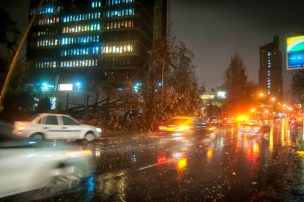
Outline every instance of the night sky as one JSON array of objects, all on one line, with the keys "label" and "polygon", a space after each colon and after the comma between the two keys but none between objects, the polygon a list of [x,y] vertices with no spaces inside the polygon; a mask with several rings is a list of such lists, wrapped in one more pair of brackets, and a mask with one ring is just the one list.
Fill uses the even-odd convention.
[{"label": "night sky", "polygon": [[[235,53],[240,54],[247,68],[248,76],[251,81],[258,82],[259,56],[259,46],[271,42],[274,35],[280,35],[282,43],[283,65],[285,62],[285,37],[289,35],[295,35],[304,32],[304,14],[303,9],[304,2],[297,0],[202,0],[171,0],[171,19],[175,35],[186,44],[188,48],[192,50],[195,56],[193,62],[197,69],[197,76],[200,84],[205,84],[208,89],[216,87],[222,84],[224,72],[228,66],[230,61],[230,57]],[[8,10],[11,14],[12,19],[20,24],[20,30],[23,32],[27,19],[29,0],[0,0],[0,7]],[[284,70],[284,79],[285,95],[290,94],[287,90],[290,86],[290,79],[294,71],[288,72]],[[287,67],[284,64],[283,70]]]}]

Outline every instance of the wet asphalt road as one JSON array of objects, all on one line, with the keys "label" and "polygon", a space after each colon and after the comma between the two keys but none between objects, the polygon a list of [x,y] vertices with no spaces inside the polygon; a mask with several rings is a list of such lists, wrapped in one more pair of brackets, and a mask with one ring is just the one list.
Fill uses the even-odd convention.
[{"label": "wet asphalt road", "polygon": [[304,138],[300,132],[289,128],[285,122],[272,126],[270,132],[262,137],[255,137],[238,133],[237,127],[228,127],[219,129],[212,134],[188,139],[172,140],[172,138],[159,138],[154,136],[138,137],[116,137],[104,139],[91,145],[81,146],[93,150],[96,166],[96,173],[77,189],[66,193],[62,193],[55,197],[43,200],[47,201],[304,201],[304,158],[296,152],[301,149]]}]

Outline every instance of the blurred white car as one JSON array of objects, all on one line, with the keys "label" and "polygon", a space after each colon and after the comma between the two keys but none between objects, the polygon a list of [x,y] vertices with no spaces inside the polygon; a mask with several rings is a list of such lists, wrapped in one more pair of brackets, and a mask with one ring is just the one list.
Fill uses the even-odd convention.
[{"label": "blurred white car", "polygon": [[30,140],[2,133],[2,128],[0,128],[0,198],[38,189],[43,193],[43,198],[56,192],[64,190],[78,184],[81,180],[90,176],[93,171],[92,155],[90,150],[76,150],[71,147],[61,143],[56,142],[40,141]]},{"label": "blurred white car", "polygon": [[13,133],[17,135],[32,139],[58,139],[71,140],[82,139],[88,141],[92,141],[100,137],[101,133],[102,132],[100,128],[94,126],[83,124],[78,121],[70,116],[62,114],[50,114],[44,113],[46,114],[40,114],[32,118],[29,122],[21,121],[16,121],[14,127]]},{"label": "blurred white car", "polygon": [[242,134],[252,134],[256,135],[260,134],[261,135],[265,133],[269,132],[270,128],[269,129],[269,125],[263,123],[262,121],[258,120],[249,120],[241,124],[239,128],[239,132]]}]

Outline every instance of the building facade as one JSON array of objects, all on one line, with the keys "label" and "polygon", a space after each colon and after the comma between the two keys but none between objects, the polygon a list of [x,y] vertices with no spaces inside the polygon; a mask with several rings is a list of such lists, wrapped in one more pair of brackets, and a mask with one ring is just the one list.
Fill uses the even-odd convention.
[{"label": "building facade", "polygon": [[273,42],[264,45],[260,47],[260,52],[259,50],[260,58],[259,80],[259,83],[260,87],[267,91],[268,95],[273,95],[281,99],[283,95],[283,88],[282,67],[282,57],[280,49],[279,37],[276,35],[273,39]]},{"label": "building facade", "polygon": [[106,75],[119,73],[128,79],[140,74],[140,72],[145,71],[148,61],[148,51],[151,47],[154,39],[160,37],[165,37],[166,22],[159,20],[159,14],[161,19],[166,19],[166,0],[94,0],[45,0],[40,9],[37,8],[40,0],[32,0],[30,7],[30,18],[35,14],[36,18],[29,35],[27,46],[27,57],[30,62],[31,72],[31,76],[35,85],[35,89],[39,91],[72,89],[70,90],[80,90],[85,89],[92,79],[98,78],[97,74],[102,74]]}]

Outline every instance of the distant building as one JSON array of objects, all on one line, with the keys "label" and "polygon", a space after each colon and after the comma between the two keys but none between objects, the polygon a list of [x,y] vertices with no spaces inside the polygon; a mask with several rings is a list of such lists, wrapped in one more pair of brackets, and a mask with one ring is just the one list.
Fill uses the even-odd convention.
[{"label": "distant building", "polygon": [[280,37],[276,36],[273,38],[273,42],[267,44],[260,47],[260,59],[259,80],[259,86],[266,90],[268,94],[271,94],[279,98],[282,98],[283,92],[283,88],[282,67],[282,57],[279,44],[279,38]]},{"label": "distant building", "polygon": [[[166,36],[166,26],[167,0],[45,0],[40,10],[37,9],[40,0],[31,0],[30,9],[30,19],[35,13],[37,17],[31,29],[27,43],[27,57],[30,62],[31,74],[35,91],[44,93],[48,92],[65,91],[81,91],[87,89],[91,81],[95,79],[101,79],[106,75],[123,75],[122,81],[130,79],[142,74],[147,69],[148,61],[148,51],[152,46],[153,40]],[[96,75],[97,72],[103,75]]]}]

